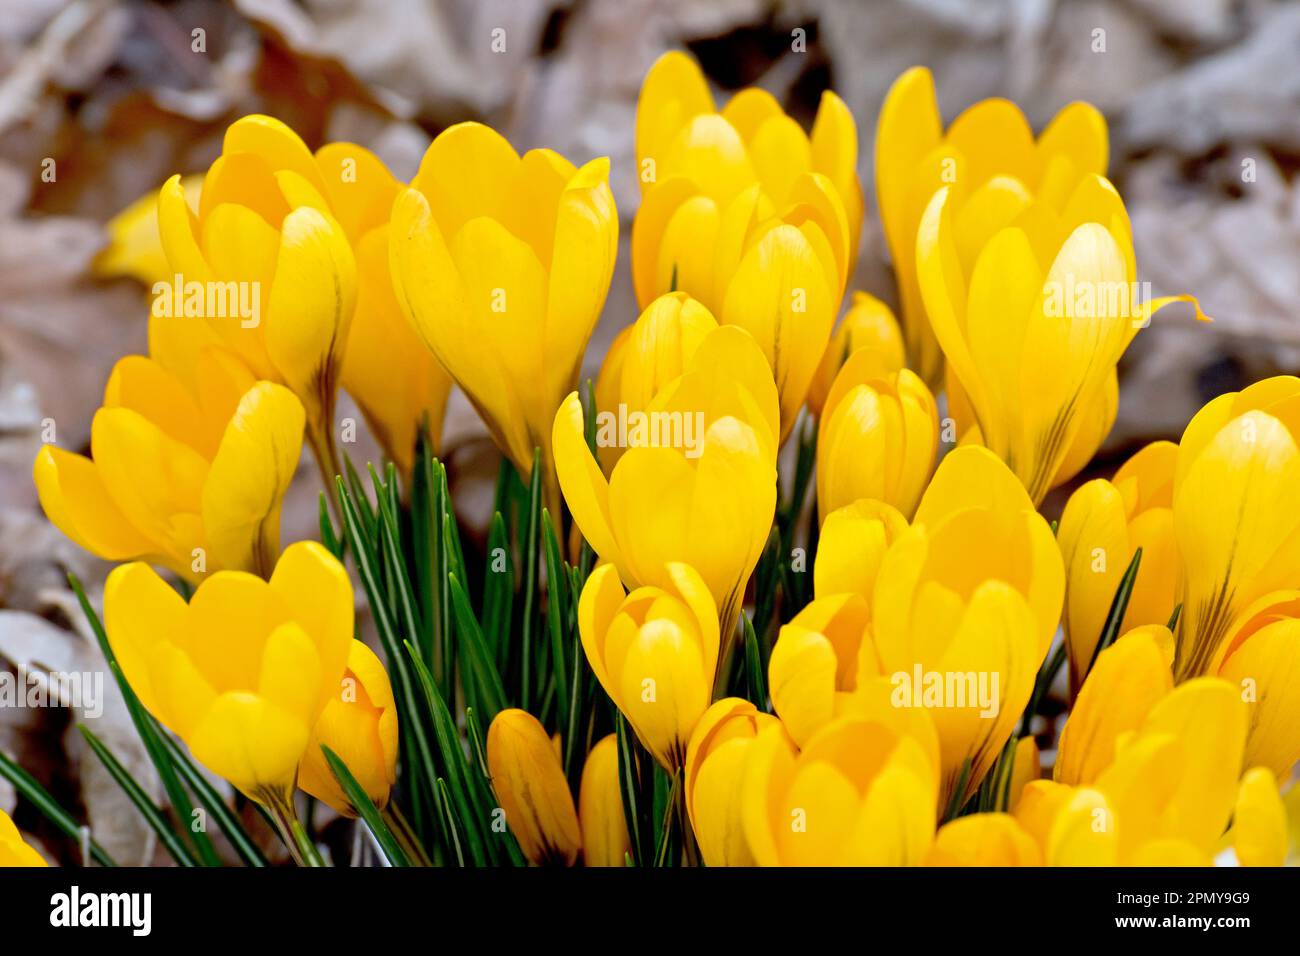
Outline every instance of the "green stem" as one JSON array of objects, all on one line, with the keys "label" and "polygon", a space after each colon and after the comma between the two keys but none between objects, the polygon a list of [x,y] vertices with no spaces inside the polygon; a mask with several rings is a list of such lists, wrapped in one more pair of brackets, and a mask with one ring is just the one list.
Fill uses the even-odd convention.
[{"label": "green stem", "polygon": [[335,519],[341,524],[344,519],[337,493],[336,476],[344,475],[333,434],[332,411],[323,428],[309,423],[306,429],[306,439],[313,453],[326,495],[329,500]]},{"label": "green stem", "polygon": [[409,823],[396,805],[390,801],[380,812],[383,820],[393,834],[402,850],[408,858],[422,866],[433,866],[432,862]]},{"label": "green stem", "polygon": [[258,795],[258,799],[267,809],[274,823],[278,833],[297,865],[301,867],[322,867],[326,865],[318,850],[308,836],[304,827],[298,817],[290,796],[284,793],[267,791]]}]

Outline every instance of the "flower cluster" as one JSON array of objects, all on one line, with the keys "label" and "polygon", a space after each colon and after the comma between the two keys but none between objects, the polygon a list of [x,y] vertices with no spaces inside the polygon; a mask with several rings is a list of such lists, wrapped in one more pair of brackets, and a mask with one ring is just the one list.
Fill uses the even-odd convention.
[{"label": "flower cluster", "polygon": [[[903,304],[901,325],[881,299],[856,291],[837,329],[865,218],[854,117],[828,92],[808,133],[765,91],[744,89],[719,109],[696,63],[669,52],[649,70],[638,102],[634,145],[641,199],[631,230],[631,272],[642,315],[615,336],[594,383],[578,377],[616,265],[619,226],[605,158],[577,166],[546,148],[519,154],[494,130],[467,122],[441,132],[407,186],[360,146],[332,143],[313,153],[283,123],[253,115],[230,126],[221,156],[198,181],[174,178],[114,230],[138,238],[137,218],[156,216],[158,243],[114,249],[116,267],[156,282],[148,354],[119,361],[94,421],[89,458],[45,446],[33,470],[45,514],[80,546],[116,563],[104,591],[104,647],[137,714],[151,751],[165,780],[204,767],[265,808],[299,863],[321,862],[320,844],[295,812],[298,788],[365,826],[393,864],[1208,865],[1231,851],[1242,865],[1279,865],[1288,857],[1287,789],[1300,744],[1300,378],[1276,377],[1210,401],[1177,441],[1147,445],[1110,476],[1078,485],[1056,523],[1039,508],[1091,461],[1116,419],[1118,363],[1135,334],[1172,300],[1142,297],[1125,202],[1107,177],[1107,123],[1089,104],[1066,106],[1038,137],[1009,101],[980,101],[943,127],[930,74],[918,67],[898,78],[881,108],[875,146],[876,197]],[[504,458],[489,529],[463,541],[436,449],[450,384],[467,395]],[[279,546],[280,508],[305,440],[322,470],[321,541]],[[334,417],[339,388],[355,397],[390,463],[366,488],[339,451]],[[382,659],[357,630],[349,556],[365,591]],[[38,861],[0,814],[0,863]],[[171,834],[173,855],[203,858],[212,847]],[[1068,705],[1060,728],[1041,706],[1054,693]]]}]

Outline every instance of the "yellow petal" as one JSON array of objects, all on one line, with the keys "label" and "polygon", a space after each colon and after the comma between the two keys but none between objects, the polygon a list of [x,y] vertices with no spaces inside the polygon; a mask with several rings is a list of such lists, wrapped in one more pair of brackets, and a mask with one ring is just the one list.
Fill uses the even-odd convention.
[{"label": "yellow petal", "polygon": [[585,866],[623,867],[630,848],[622,802],[618,768],[618,752],[616,735],[610,734],[597,743],[587,755],[582,774],[579,801],[579,814]]},{"label": "yellow petal", "polygon": [[33,478],[42,508],[47,518],[66,535],[83,548],[108,560],[121,561],[153,555],[161,550],[160,545],[135,528],[113,501],[94,463],[89,459],[50,445],[43,445],[33,464]]},{"label": "yellow petal", "polygon": [[522,710],[508,709],[497,714],[487,732],[486,755],[493,788],[504,812],[506,821],[524,853],[535,864],[573,865],[582,846],[579,820],[560,761],[540,722]]},{"label": "yellow petal", "polygon": [[926,866],[1008,867],[1017,866],[1042,866],[1042,854],[1037,844],[1020,826],[1012,816],[1001,813],[980,813],[954,819],[940,828],[926,858]]},{"label": "yellow petal", "polygon": [[1231,833],[1232,842],[1238,860],[1242,866],[1282,866],[1287,855],[1288,845],[1287,814],[1273,774],[1267,768],[1255,767],[1245,773],[1241,780],[1237,796]]}]

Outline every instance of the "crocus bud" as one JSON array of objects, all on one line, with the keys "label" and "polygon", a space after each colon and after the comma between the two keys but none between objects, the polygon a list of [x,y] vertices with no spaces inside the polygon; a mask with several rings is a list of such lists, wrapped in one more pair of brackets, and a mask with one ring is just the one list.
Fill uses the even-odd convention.
[{"label": "crocus bud", "polygon": [[876,363],[875,373],[880,376],[887,376],[905,367],[904,345],[897,321],[889,307],[882,301],[865,292],[853,292],[852,304],[833,333],[809,390],[808,405],[815,415],[820,415],[835,377],[849,356],[858,351],[866,351],[874,356]]},{"label": "crocus bud", "polygon": [[830,390],[818,425],[817,464],[818,511],[824,516],[861,498],[883,500],[908,517],[912,514],[934,467],[939,435],[938,416],[934,398],[921,380],[907,369],[880,377],[878,360],[875,355],[864,350],[853,353],[843,365]]},{"label": "crocus bud", "polygon": [[745,761],[742,813],[746,839],[757,863],[762,866],[850,866],[915,865],[921,863],[933,838],[938,794],[938,769],[926,749],[885,712],[878,718],[845,716],[827,725],[801,750],[796,751],[779,725],[770,725],[760,730]]},{"label": "crocus bud", "polygon": [[[709,333],[718,327],[713,315],[700,303],[682,291],[662,295],[649,304],[636,322],[617,336],[611,345],[595,383],[596,403],[599,412],[615,420],[650,411],[655,397],[670,383],[686,371],[691,359]],[[598,442],[597,452],[606,475],[610,473],[628,445],[617,442]]]},{"label": "crocus bud", "polygon": [[1173,648],[1172,636],[1166,627],[1154,625],[1138,628],[1123,635],[1111,646],[1102,651],[1077,696],[1061,736],[1054,771],[1055,780],[1068,784],[1092,784],[1114,758],[1120,736],[1140,727],[1152,708],[1173,689],[1171,667]]},{"label": "crocus bud", "polygon": [[222,571],[201,583],[188,603],[143,562],[119,566],[110,574],[104,590],[105,623],[108,638],[124,675],[146,709],[187,744],[195,760],[265,806],[287,804],[314,725],[342,680],[354,635],[353,591],[346,571],[328,550],[313,542],[298,542],[285,550],[268,582],[245,572]]},{"label": "crocus bud", "polygon": [[574,865],[582,847],[580,823],[559,756],[539,721],[523,710],[509,709],[500,712],[489,727],[486,746],[488,766],[494,790],[508,825],[528,859],[536,865]]},{"label": "crocus bud", "polygon": [[15,867],[44,867],[48,865],[38,852],[24,841],[19,831],[5,811],[0,810],[0,868]]},{"label": "crocus bud", "polygon": [[[1047,522],[1038,514],[1015,475],[986,448],[965,445],[945,456],[917,508],[913,524],[896,539],[884,556],[877,576],[872,611],[872,634],[882,673],[894,684],[899,705],[929,708],[941,741],[944,800],[962,779],[966,780],[962,801],[974,791],[1010,736],[1032,692],[1035,676],[1055,635],[1062,605],[1064,575],[1059,551]],[[951,693],[940,694],[941,706],[928,706],[925,685],[958,680]]]},{"label": "crocus bud", "polygon": [[347,666],[336,692],[331,695],[315,726],[299,772],[298,787],[346,816],[356,817],[357,813],[334,776],[321,748],[326,746],[341,759],[377,808],[382,809],[387,805],[391,788],[395,782],[398,745],[398,717],[387,672],[372,650],[359,640],[354,640],[350,647]]},{"label": "crocus bud", "polygon": [[1274,776],[1267,768],[1255,767],[1243,774],[1240,782],[1233,817],[1233,824],[1229,834],[1238,862],[1243,866],[1281,867],[1286,860],[1289,840],[1287,814]]},{"label": "crocus bud", "polygon": [[[732,634],[747,581],[766,544],[776,505],[777,399],[772,377],[752,337],[741,329],[726,327],[709,332],[688,360],[685,371],[661,388],[649,406],[655,441],[629,443],[607,480],[585,441],[583,408],[576,392],[569,395],[554,418],[553,438],[560,485],[576,524],[599,558],[614,565],[627,586],[670,585],[666,567],[675,561],[691,565],[705,581],[717,607],[723,634]],[[620,441],[618,426],[605,418],[596,428],[597,445]]]},{"label": "crocus bud", "polygon": [[288,388],[258,381],[237,361],[211,351],[199,359],[201,389],[194,391],[161,363],[139,355],[119,360],[106,386],[104,403],[92,420],[90,459],[47,444],[38,451],[32,474],[45,513],[60,530],[83,548],[109,561],[142,560],[163,565],[194,584],[218,569],[241,570],[267,576],[278,558],[281,502],[299,462],[304,424],[303,406]]},{"label": "crocus bud", "polygon": [[578,611],[581,640],[592,670],[611,699],[627,718],[646,749],[671,773],[683,765],[690,734],[710,703],[719,653],[719,633],[716,606],[701,576],[687,564],[671,563],[666,570],[666,587],[640,587],[626,595],[616,569],[609,564],[596,568],[583,588]]},{"label": "crocus bud", "polygon": [[1060,207],[1083,176],[1105,176],[1108,162],[1108,134],[1104,116],[1088,103],[1073,103],[1061,110],[1036,140],[1020,109],[1005,99],[988,99],[973,104],[944,129],[938,109],[933,79],[928,68],[914,67],[901,74],[891,87],[880,110],[875,141],[876,190],[881,220],[898,282],[909,363],[933,389],[942,381],[943,358],[923,302],[917,264],[916,235],[926,204],[938,189],[951,185],[962,223],[961,242],[966,246],[979,246],[999,227],[1013,221],[1020,208],[1038,198]]},{"label": "crocus bud", "polygon": [[445,130],[432,142],[410,187],[398,195],[389,232],[392,282],[398,299],[420,337],[475,406],[496,443],[525,478],[531,473],[534,449],[540,447],[552,516],[557,516],[551,452],[551,424],[564,396],[576,387],[583,352],[603,306],[617,253],[618,217],[608,183],[609,159],[595,159],[579,169],[552,150],[535,149],[521,157],[496,131],[477,123],[460,123]]},{"label": "crocus bud", "polygon": [[818,597],[847,592],[859,593],[870,605],[881,561],[888,548],[907,528],[907,521],[899,511],[884,501],[863,499],[842,507],[825,516],[822,524],[814,566],[814,590]]},{"label": "crocus bud", "polygon": [[1171,618],[1179,587],[1180,567],[1171,506],[1177,446],[1167,441],[1149,444],[1125,463],[1110,482],[1100,478],[1083,484],[1071,496],[1061,517],[1057,538],[1066,567],[1066,605],[1064,625],[1069,656],[1071,690],[1076,694],[1092,658],[1118,587],[1137,548],[1142,547],[1142,556],[1120,633],[1145,625],[1165,625]]},{"label": "crocus bud", "polygon": [[691,738],[686,759],[684,782],[688,815],[706,866],[754,866],[755,861],[746,841],[742,819],[743,791],[746,761],[758,732],[769,726],[781,726],[776,718],[760,712],[750,702],[737,698],[725,698],[714,703],[699,721]]},{"label": "crocus bud", "polygon": [[926,866],[977,867],[1034,867],[1042,865],[1042,852],[1038,845],[1011,815],[1003,813],[976,813],[950,821],[939,829],[925,859]]},{"label": "crocus bud", "polygon": [[610,734],[597,743],[588,754],[581,778],[578,809],[581,828],[584,863],[588,866],[621,867],[626,865],[626,859],[631,847],[623,808],[618,768],[617,735]]},{"label": "crocus bud", "polygon": [[646,76],[637,106],[636,152],[642,199],[632,230],[632,271],[640,306],[675,288],[701,300],[722,323],[745,327],[757,340],[780,388],[780,435],[783,441],[802,406],[828,340],[856,251],[862,216],[862,194],[856,175],[857,139],[855,124],[843,102],[831,92],[824,94],[810,137],[787,115],[771,95],[756,89],[743,90],[718,112],[703,75],[691,57],[671,51],[660,58]]}]

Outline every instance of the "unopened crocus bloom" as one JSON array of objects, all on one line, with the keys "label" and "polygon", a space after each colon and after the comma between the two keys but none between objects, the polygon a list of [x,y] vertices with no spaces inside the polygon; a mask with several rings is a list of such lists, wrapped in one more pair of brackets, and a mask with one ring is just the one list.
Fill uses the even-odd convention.
[{"label": "unopened crocus bloom", "polygon": [[834,717],[847,713],[865,713],[888,697],[887,681],[882,687],[879,662],[870,636],[871,604],[880,565],[890,545],[904,532],[908,524],[899,512],[883,502],[864,500],[831,513],[822,528],[814,570],[815,598],[780,629],[769,663],[769,687],[774,707],[794,741],[801,745]]},{"label": "unopened crocus bloom", "polygon": [[242,571],[220,571],[201,583],[188,603],[144,563],[121,565],[110,574],[105,587],[105,627],[122,672],[146,709],[187,744],[196,761],[273,810],[288,810],[298,771],[314,728],[344,676],[353,639],[353,592],[346,570],[325,548],[313,542],[298,542],[285,550],[268,582]]},{"label": "unopened crocus bloom", "polygon": [[498,446],[526,479],[531,473],[534,449],[541,449],[549,507],[558,516],[551,461],[551,424],[564,396],[575,388],[585,346],[603,307],[616,256],[619,220],[608,184],[609,159],[598,158],[579,168],[549,149],[534,149],[521,156],[496,131],[476,123],[462,123],[444,130],[428,148],[414,181],[397,197],[389,233],[392,282],[397,298],[419,336],[470,399]]},{"label": "unopened crocus bloom", "polygon": [[17,828],[5,812],[0,809],[0,868],[13,867],[47,867],[46,862],[36,850],[25,842]]},{"label": "unopened crocus bloom", "polygon": [[1209,667],[1234,620],[1250,604],[1272,591],[1294,587],[1300,573],[1300,509],[1295,508],[1295,490],[1300,484],[1300,378],[1279,375],[1212,400],[1191,419],[1180,442],[1173,494],[1174,527],[1183,564],[1184,583],[1175,668],[1177,678],[1210,672]]},{"label": "unopened crocus bloom", "polygon": [[794,747],[779,724],[760,729],[746,759],[741,801],[745,836],[756,863],[762,866],[880,866],[916,865],[922,862],[934,835],[939,773],[932,754],[891,717],[897,710],[874,717],[844,716],[823,727],[800,751]]},{"label": "unopened crocus bloom", "polygon": [[350,646],[346,671],[315,724],[307,750],[299,770],[298,787],[344,815],[355,817],[357,812],[333,774],[321,748],[326,746],[340,758],[378,809],[385,809],[395,780],[398,743],[398,717],[389,677],[378,657],[362,641],[354,640]]},{"label": "unopened crocus bloom", "polygon": [[986,448],[966,445],[945,456],[920,502],[912,526],[901,534],[885,554],[875,584],[871,634],[881,667],[909,706],[926,706],[926,695],[915,680],[961,686],[939,706],[928,706],[941,742],[943,792],[948,796],[964,779],[962,798],[973,792],[998,755],[1020,717],[1059,622],[1064,586],[1063,565],[1051,531],[1012,472]]},{"label": "unopened crocus bloom", "polygon": [[1023,829],[1013,816],[1005,813],[976,813],[952,820],[939,829],[925,859],[925,865],[932,866],[982,867],[1033,867],[1042,865],[1042,852],[1035,840]]},{"label": "unopened crocus bloom", "polygon": [[190,206],[179,175],[171,178],[161,189],[158,200],[159,233],[174,282],[155,286],[154,313],[165,312],[172,337],[214,340],[235,353],[258,378],[281,382],[294,392],[305,408],[309,439],[324,474],[337,473],[333,419],[341,368],[356,297],[356,261],[346,233],[331,211],[327,178],[302,140],[286,125],[268,116],[249,115],[233,123],[226,132],[222,152],[204,176],[197,210]]},{"label": "unopened crocus bloom", "polygon": [[776,393],[767,367],[752,337],[742,329],[725,327],[710,331],[688,360],[684,372],[659,390],[648,408],[650,443],[626,448],[607,480],[585,441],[583,408],[576,392],[569,395],[555,416],[553,438],[560,485],[577,527],[599,557],[615,566],[627,587],[670,584],[666,567],[675,561],[689,564],[705,582],[717,606],[724,636],[732,634],[746,583],[766,544],[776,505]]},{"label": "unopened crocus bloom", "polygon": [[1287,813],[1274,776],[1266,767],[1254,767],[1243,775],[1239,785],[1230,834],[1232,845],[1238,861],[1242,866],[1263,867],[1281,867],[1286,859],[1289,841]]},{"label": "unopened crocus bloom", "polygon": [[835,329],[810,387],[807,402],[814,414],[820,415],[833,382],[848,357],[858,351],[867,351],[875,357],[877,375],[886,376],[905,367],[906,363],[902,334],[892,311],[884,302],[865,292],[853,292],[851,306]]},{"label": "unopened crocus bloom", "polygon": [[[636,322],[622,331],[611,344],[595,383],[596,406],[599,413],[615,422],[649,410],[657,394],[686,370],[692,357],[705,339],[718,325],[711,313],[700,303],[683,292],[672,292],[659,297],[647,306]],[[597,453],[604,471],[609,474],[628,445],[618,442],[598,441]]]},{"label": "unopened crocus bloom", "polygon": [[193,388],[157,360],[130,355],[117,362],[105,390],[104,403],[92,420],[90,458],[50,445],[42,446],[33,464],[33,477],[45,514],[61,531],[86,550],[110,561],[140,560],[166,567],[193,583],[217,570],[238,570],[268,576],[278,556],[281,503],[300,460],[305,411],[293,393],[281,385],[256,381],[238,360],[220,350],[209,350],[198,359]]},{"label": "unopened crocus bloom", "polygon": [[719,656],[719,632],[716,606],[702,577],[689,565],[673,562],[666,567],[663,586],[643,586],[626,594],[613,565],[602,565],[591,574],[581,593],[578,612],[581,640],[593,672],[615,705],[622,711],[648,751],[670,772],[682,767],[692,731],[710,703]]},{"label": "unopened crocus bloom", "polygon": [[883,500],[910,517],[933,470],[939,436],[938,415],[934,399],[922,381],[908,369],[881,375],[877,356],[863,349],[851,355],[838,373],[827,397],[818,426],[817,455],[817,488],[819,512],[824,515],[862,498]]},{"label": "unopened crocus bloom", "polygon": [[408,476],[412,467],[418,430],[425,421],[434,450],[438,448],[451,379],[432,353],[421,342],[395,296],[389,263],[389,217],[401,186],[378,158],[362,147],[349,143],[330,143],[316,152],[331,207],[355,252],[357,275],[357,299],[341,374],[342,385],[356,401],[386,455]]},{"label": "unopened crocus bloom", "polygon": [[915,239],[918,281],[930,323],[974,419],[971,437],[997,453],[1018,475],[1036,504],[1073,466],[1092,455],[1075,447],[1081,434],[1090,434],[1098,445],[1106,433],[1097,427],[1097,407],[1108,402],[1117,363],[1133,337],[1155,311],[1179,297],[1139,302],[1131,235],[1126,209],[1115,188],[1100,175],[1082,177],[1058,207],[1028,193],[1013,181],[995,180],[989,201],[1000,208],[996,216],[984,209],[968,227],[969,204],[962,208],[953,185],[938,190],[925,208]]},{"label": "unopened crocus bloom", "polygon": [[1138,628],[1123,635],[1101,653],[1078,694],[1061,735],[1053,777],[1061,783],[1091,785],[1113,761],[1120,736],[1139,728],[1153,707],[1173,689],[1171,668],[1174,640],[1167,628],[1158,624]]},{"label": "unopened crocus bloom", "polygon": [[500,711],[489,727],[486,745],[488,765],[493,788],[504,812],[506,822],[526,857],[536,865],[574,865],[582,847],[580,824],[559,756],[542,726],[535,717],[518,708]]},{"label": "unopened crocus bloom", "polygon": [[781,438],[789,433],[825,349],[856,252],[862,217],[861,189],[856,177],[857,137],[853,119],[837,95],[825,93],[810,137],[764,90],[745,89],[718,112],[705,79],[692,58],[676,51],[664,54],[647,73],[638,102],[636,130],[637,170],[643,193],[632,234],[633,278],[641,307],[675,287],[703,302],[722,323],[746,327],[760,344],[781,392]]},{"label": "unopened crocus bloom", "polygon": [[1114,758],[1089,787],[1074,787],[1052,781],[1037,781],[1026,788],[1015,816],[1039,842],[1048,865],[1208,865],[1234,810],[1246,734],[1247,711],[1234,686],[1216,678],[1197,678],[1175,688],[1151,708],[1136,729],[1119,737]]},{"label": "unopened crocus bloom", "polygon": [[598,742],[587,755],[581,778],[578,810],[581,829],[584,862],[586,866],[623,867],[631,848],[623,806],[618,771],[617,735],[610,734]]},{"label": "unopened crocus bloom", "polygon": [[925,67],[914,67],[901,74],[890,89],[880,111],[875,142],[876,194],[899,288],[910,365],[935,389],[942,381],[943,354],[926,315],[916,257],[916,235],[925,207],[937,190],[950,185],[961,243],[968,248],[978,246],[1003,225],[1011,223],[1021,206],[1035,198],[1059,211],[1083,176],[1105,176],[1108,162],[1108,133],[1104,116],[1088,103],[1075,102],[1062,109],[1037,139],[1017,105],[1001,98],[985,99],[967,108],[945,130],[939,113],[932,74]]},{"label": "unopened crocus bloom", "polygon": [[1245,759],[1245,766],[1261,766],[1269,769],[1280,779],[1286,779],[1300,756],[1300,590],[1283,590],[1266,594],[1247,607],[1232,624],[1209,664],[1206,673],[1226,679],[1238,687],[1251,712]]},{"label": "unopened crocus bloom", "polygon": [[698,723],[689,743],[685,767],[685,799],[688,815],[705,864],[709,866],[754,866],[755,862],[745,837],[742,813],[746,759],[753,751],[753,744],[759,732],[770,726],[781,726],[777,718],[761,712],[751,703],[739,698],[724,698],[710,706]]},{"label": "unopened crocus bloom", "polygon": [[1067,571],[1066,606],[1064,621],[1070,667],[1071,693],[1077,693],[1092,658],[1118,587],[1138,547],[1142,548],[1142,556],[1120,633],[1142,625],[1165,625],[1171,618],[1179,590],[1180,562],[1173,524],[1172,497],[1178,445],[1163,441],[1149,444],[1122,465],[1111,480],[1097,479],[1083,484],[1071,496],[1062,514],[1057,536]]}]

